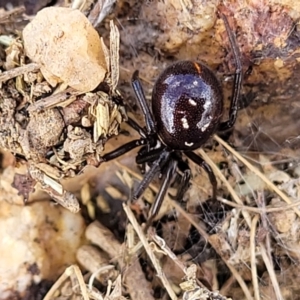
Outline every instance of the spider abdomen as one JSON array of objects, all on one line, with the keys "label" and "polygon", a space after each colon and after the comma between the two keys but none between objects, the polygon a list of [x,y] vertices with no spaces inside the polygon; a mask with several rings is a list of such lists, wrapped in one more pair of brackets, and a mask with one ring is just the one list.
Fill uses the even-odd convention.
[{"label": "spider abdomen", "polygon": [[180,61],[169,66],[158,78],[153,89],[152,100],[152,109],[157,128],[157,132],[163,143],[172,149],[177,150],[193,150],[198,148],[203,145],[216,130],[221,118],[223,110],[223,96],[222,89],[217,79],[211,70],[201,63],[190,61]]}]

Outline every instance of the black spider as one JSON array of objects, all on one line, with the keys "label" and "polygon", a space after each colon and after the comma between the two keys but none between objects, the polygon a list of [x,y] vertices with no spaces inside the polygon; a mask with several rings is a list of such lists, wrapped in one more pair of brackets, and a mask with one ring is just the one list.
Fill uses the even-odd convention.
[{"label": "black spider", "polygon": [[127,123],[140,133],[141,138],[125,144],[110,153],[104,155],[103,160],[108,161],[126,153],[136,147],[143,146],[139,151],[136,160],[137,164],[149,164],[150,168],[134,193],[133,200],[137,200],[143,193],[155,175],[159,173],[163,175],[161,186],[151,209],[146,227],[150,225],[153,219],[157,214],[177,168],[181,170],[183,174],[178,189],[176,198],[181,199],[188,187],[190,178],[190,167],[182,160],[182,153],[206,171],[213,186],[213,198],[216,199],[216,178],[209,165],[199,156],[192,151],[202,146],[212,135],[217,130],[223,131],[232,127],[236,121],[238,106],[238,102],[242,81],[242,69],[239,50],[236,44],[235,38],[224,15],[222,15],[235,61],[236,69],[229,115],[229,119],[224,122],[220,122],[223,111],[223,95],[221,86],[213,72],[202,63],[191,61],[179,61],[166,68],[157,80],[154,86],[152,96],[152,112],[148,106],[138,75],[138,71],[133,72],[132,85],[146,122],[146,128],[142,128],[133,120],[129,118]]}]

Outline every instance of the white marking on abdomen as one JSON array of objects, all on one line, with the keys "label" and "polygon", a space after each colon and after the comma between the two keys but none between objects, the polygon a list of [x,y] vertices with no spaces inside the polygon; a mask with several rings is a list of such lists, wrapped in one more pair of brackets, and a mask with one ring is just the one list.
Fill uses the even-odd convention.
[{"label": "white marking on abdomen", "polygon": [[197,102],[190,98],[188,101],[190,105],[191,104],[192,106],[196,106],[197,104]]},{"label": "white marking on abdomen", "polygon": [[183,117],[181,120],[183,128],[185,129],[189,129],[189,125],[187,120],[186,117]]}]

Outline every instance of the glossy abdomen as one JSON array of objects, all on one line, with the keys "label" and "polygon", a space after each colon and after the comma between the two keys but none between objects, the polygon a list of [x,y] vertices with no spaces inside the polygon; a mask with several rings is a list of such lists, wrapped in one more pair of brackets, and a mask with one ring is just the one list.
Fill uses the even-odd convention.
[{"label": "glossy abdomen", "polygon": [[152,100],[152,109],[156,124],[158,133],[163,143],[175,150],[193,150],[198,148],[204,144],[217,128],[221,118],[223,109],[223,96],[221,87],[217,79],[211,70],[204,65],[200,63],[189,61],[182,61],[169,66],[158,78],[153,89]]}]

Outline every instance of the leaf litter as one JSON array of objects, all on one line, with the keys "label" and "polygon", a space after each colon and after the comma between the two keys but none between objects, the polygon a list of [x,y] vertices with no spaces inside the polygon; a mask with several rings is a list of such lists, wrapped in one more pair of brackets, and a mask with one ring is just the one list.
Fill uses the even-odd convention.
[{"label": "leaf litter", "polygon": [[[39,12],[36,18],[26,26],[23,33],[24,45],[18,40],[14,41],[6,50],[6,70],[1,75],[2,86],[1,93],[1,139],[0,146],[28,162],[30,174],[54,200],[74,212],[79,212],[79,204],[75,196],[64,190],[59,180],[65,177],[73,177],[80,173],[88,165],[99,165],[104,143],[109,137],[118,133],[119,125],[126,117],[124,110],[121,105],[116,104],[112,99],[119,96],[116,90],[118,69],[115,67],[118,63],[109,63],[115,59],[118,49],[118,37],[116,33],[116,28],[112,25],[111,53],[103,49],[104,45],[97,33],[82,13],[71,9],[50,7]],[[100,84],[107,85],[106,92],[100,89],[92,93]],[[24,64],[30,57],[35,63]],[[48,170],[44,173],[45,165]],[[110,72],[110,65],[114,67]],[[105,58],[104,51],[108,52]],[[68,59],[63,62],[62,58]]]},{"label": "leaf litter", "polygon": [[[290,299],[293,290],[297,295],[297,289],[288,284],[287,277],[292,283],[298,268],[293,262],[298,262],[298,235],[299,229],[297,201],[299,190],[297,171],[280,169],[273,165],[273,160],[285,157],[285,148],[275,155],[255,156],[255,165],[259,166],[260,170],[247,165],[251,170],[246,169],[246,162],[216,136],[219,145],[209,146],[205,151],[218,167],[218,199],[223,216],[215,221],[203,207],[211,192],[207,176],[192,166],[194,176],[191,187],[181,205],[188,207],[187,211],[172,200],[172,188],[166,200],[158,219],[164,215],[175,216],[175,220],[169,220],[163,224],[163,239],[152,232],[146,240],[143,232],[126,206],[125,210],[137,234],[133,233],[126,227],[127,239],[137,242],[135,246],[123,246],[106,227],[95,221],[91,222],[85,234],[90,243],[78,249],[77,258],[83,269],[89,270],[90,276],[85,276],[77,266],[70,266],[44,299],[56,299],[53,295],[59,291],[66,294],[81,295],[86,299],[122,299],[125,291],[133,299],[153,299],[152,289],[163,286],[171,298],[194,299],[228,299],[224,295],[237,299],[267,298]],[[29,175],[55,200],[75,212],[80,207],[75,204],[68,206],[74,199],[74,195],[66,191],[59,181],[63,178],[76,177],[89,165],[98,167],[104,145],[110,136],[118,134],[120,125],[126,118],[120,95],[116,89],[119,70],[119,59],[116,55],[117,33],[113,31],[115,35],[108,51],[100,39],[103,55],[102,67],[107,71],[98,91],[92,91],[95,84],[83,89],[64,74],[41,71],[44,61],[30,62],[25,55],[21,40],[13,41],[6,50],[6,67],[0,76],[2,85],[1,94],[1,147],[11,152],[16,156],[18,164],[26,165],[29,172],[22,177],[16,175],[14,186],[27,198],[35,183],[27,179]],[[129,192],[140,178],[139,172],[117,162],[117,170],[112,176],[118,175],[122,182],[105,188],[105,192],[116,201],[121,198],[124,202],[124,190]],[[97,218],[97,207],[93,207],[93,196],[100,197],[98,202],[107,215],[113,213],[106,196],[99,195],[95,182],[91,181],[80,190],[91,221]],[[190,236],[190,232],[194,227],[203,237],[189,249],[180,240]],[[141,248],[146,248],[155,270],[146,272],[141,269],[138,257],[146,258]],[[185,16],[185,26],[192,30],[195,25],[188,17],[191,3],[187,3],[187,9],[181,11]],[[151,203],[157,190],[157,184],[153,183],[143,199]],[[178,38],[174,50],[171,43],[164,43],[165,50],[173,53],[180,46]],[[107,293],[100,293],[94,284],[95,278],[105,286]],[[131,208],[145,216],[149,205],[145,202],[144,206]],[[226,280],[221,285],[217,277],[225,267]],[[153,273],[162,280],[162,284],[148,278]],[[274,267],[274,260],[285,272],[284,276]],[[180,254],[175,255],[171,249],[184,249]],[[133,264],[125,268],[124,257]],[[180,268],[182,273],[174,272],[174,263]],[[272,40],[279,47],[285,47],[280,38],[280,43]],[[120,276],[118,270],[126,268],[126,272]],[[137,289],[136,282],[143,280],[142,284]],[[103,169],[98,176],[106,176]],[[124,247],[138,252],[125,251]],[[287,39],[286,29],[282,38]],[[174,273],[182,274],[175,279]],[[232,10],[241,9],[233,5]],[[274,11],[274,18],[280,9]],[[217,264],[215,256],[221,259]],[[283,77],[291,73],[283,72]],[[164,262],[168,255],[169,263]],[[58,32],[56,39],[62,37]],[[86,285],[88,277],[92,280]]]}]

